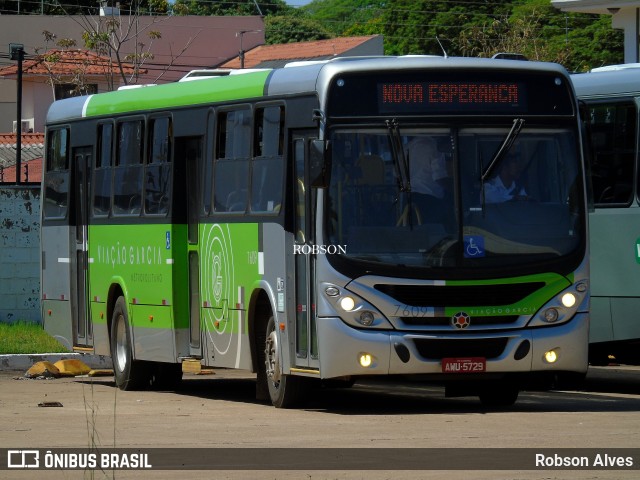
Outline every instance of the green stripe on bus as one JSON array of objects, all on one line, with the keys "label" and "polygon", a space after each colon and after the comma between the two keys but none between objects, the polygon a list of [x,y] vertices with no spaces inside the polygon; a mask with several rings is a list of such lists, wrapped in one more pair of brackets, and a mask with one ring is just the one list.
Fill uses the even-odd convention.
[{"label": "green stripe on bus", "polygon": [[518,277],[487,280],[446,281],[447,285],[465,286],[480,285],[512,284],[525,283],[545,283],[543,287],[533,292],[525,298],[520,301],[510,305],[481,306],[467,305],[456,307],[449,307],[445,309],[445,315],[449,316],[454,314],[462,308],[471,315],[480,317],[484,316],[507,315],[531,315],[538,311],[541,307],[557,294],[571,285],[573,277],[573,273],[570,278],[553,273],[544,273]]},{"label": "green stripe on bus", "polygon": [[270,71],[257,72],[186,82],[181,82],[121,90],[92,96],[88,102],[85,115],[87,117],[149,110],[202,104],[260,97],[264,95],[264,88]]}]

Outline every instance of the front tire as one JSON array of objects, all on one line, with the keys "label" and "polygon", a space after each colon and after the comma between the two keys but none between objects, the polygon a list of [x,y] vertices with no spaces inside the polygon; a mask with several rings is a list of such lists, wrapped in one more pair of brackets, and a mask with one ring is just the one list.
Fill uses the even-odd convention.
[{"label": "front tire", "polygon": [[266,327],[266,336],[264,344],[264,363],[263,367],[265,371],[270,400],[273,405],[278,408],[292,408],[298,406],[304,400],[308,383],[306,378],[282,374],[282,368],[280,362],[280,349],[278,333],[275,327],[275,321],[272,315],[268,321]]},{"label": "front tire", "polygon": [[148,386],[150,379],[148,366],[142,362],[133,360],[132,346],[130,330],[130,326],[125,299],[122,296],[117,299],[112,317],[111,330],[111,351],[113,363],[115,382],[118,387],[122,390],[138,390]]}]

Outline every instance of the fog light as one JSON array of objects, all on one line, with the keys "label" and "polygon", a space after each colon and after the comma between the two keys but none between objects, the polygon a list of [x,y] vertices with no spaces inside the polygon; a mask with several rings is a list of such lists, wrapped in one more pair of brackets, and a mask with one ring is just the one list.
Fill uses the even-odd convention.
[{"label": "fog light", "polygon": [[576,301],[576,297],[571,293],[567,293],[563,295],[561,300],[563,305],[568,308],[572,307],[575,305]]},{"label": "fog light", "polygon": [[549,323],[551,323],[555,322],[558,318],[558,311],[554,308],[548,308],[544,313],[544,320]]},{"label": "fog light", "polygon": [[366,368],[371,366],[373,362],[373,357],[369,354],[365,353],[361,353],[359,357],[359,362],[362,367]]},{"label": "fog light", "polygon": [[348,312],[353,310],[355,306],[355,302],[353,298],[346,296],[348,297],[343,297],[340,301],[340,305],[342,309]]},{"label": "fog light", "polygon": [[544,355],[544,358],[547,363],[555,363],[557,360],[558,356],[555,350],[549,350],[551,351],[547,351]]},{"label": "fog light", "polygon": [[362,313],[361,311],[358,321],[364,326],[370,326],[373,324],[374,320],[374,316],[372,312],[368,311],[363,311]]}]

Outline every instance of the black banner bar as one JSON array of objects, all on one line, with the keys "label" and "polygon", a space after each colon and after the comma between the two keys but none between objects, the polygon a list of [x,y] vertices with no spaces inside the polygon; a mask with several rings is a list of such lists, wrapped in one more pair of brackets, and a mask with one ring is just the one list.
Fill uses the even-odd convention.
[{"label": "black banner bar", "polygon": [[640,449],[589,449],[476,448],[293,448],[174,448],[124,449],[120,448],[70,449],[15,448],[11,449],[0,449],[0,470],[194,470],[280,470],[303,471],[326,470],[356,470],[360,471],[385,470],[395,471],[409,470],[640,470]]}]

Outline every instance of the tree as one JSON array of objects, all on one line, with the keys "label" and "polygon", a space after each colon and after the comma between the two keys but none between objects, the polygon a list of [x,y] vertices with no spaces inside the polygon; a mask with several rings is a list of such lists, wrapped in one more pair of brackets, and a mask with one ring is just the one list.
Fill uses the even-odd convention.
[{"label": "tree", "polygon": [[[85,48],[100,56],[110,58],[110,63],[104,70],[109,91],[121,84],[127,85],[137,83],[141,72],[144,68],[144,64],[154,58],[151,49],[154,42],[162,38],[161,33],[151,28],[163,19],[155,16],[144,16],[145,20],[150,19],[151,21],[141,21],[141,10],[132,10],[130,15],[124,16],[117,15],[95,17],[91,15],[70,16],[83,28],[82,37]],[[190,39],[180,52],[172,56],[171,60],[156,77],[154,82],[158,81],[185,52],[197,36]],[[168,9],[168,4],[166,0],[151,0],[146,5],[150,8]],[[45,45],[55,40],[56,34],[44,31]],[[80,88],[84,83],[83,73],[79,70],[79,76],[73,82]],[[56,42],[57,46],[69,48],[70,44],[62,43],[69,40],[62,39]],[[50,63],[61,60],[52,57],[45,60]],[[50,75],[50,80],[53,84],[56,80]]]},{"label": "tree", "polygon": [[521,53],[531,60],[548,61],[560,63],[572,71],[584,71],[602,64],[622,63],[622,33],[611,28],[609,18],[563,13],[554,8],[545,0],[533,0],[524,4],[514,7],[511,13],[475,26],[462,33],[460,40],[461,50],[464,55],[471,56],[489,57],[499,52],[510,52]]},{"label": "tree", "polygon": [[177,15],[204,15],[208,16],[255,15],[265,16],[270,15],[278,15],[294,9],[288,6],[284,0],[271,0],[264,2],[258,0],[230,1],[190,0],[176,0],[173,6],[173,13]]},{"label": "tree", "polygon": [[334,37],[330,32],[323,28],[320,23],[310,19],[287,16],[268,16],[265,20],[265,40],[266,44],[278,44],[327,39]]},{"label": "tree", "polygon": [[365,25],[377,25],[379,29],[380,16],[385,8],[385,0],[316,0],[298,10],[305,15],[324,25],[324,28],[329,31],[334,35],[344,35],[351,31],[364,30],[366,29]]}]

